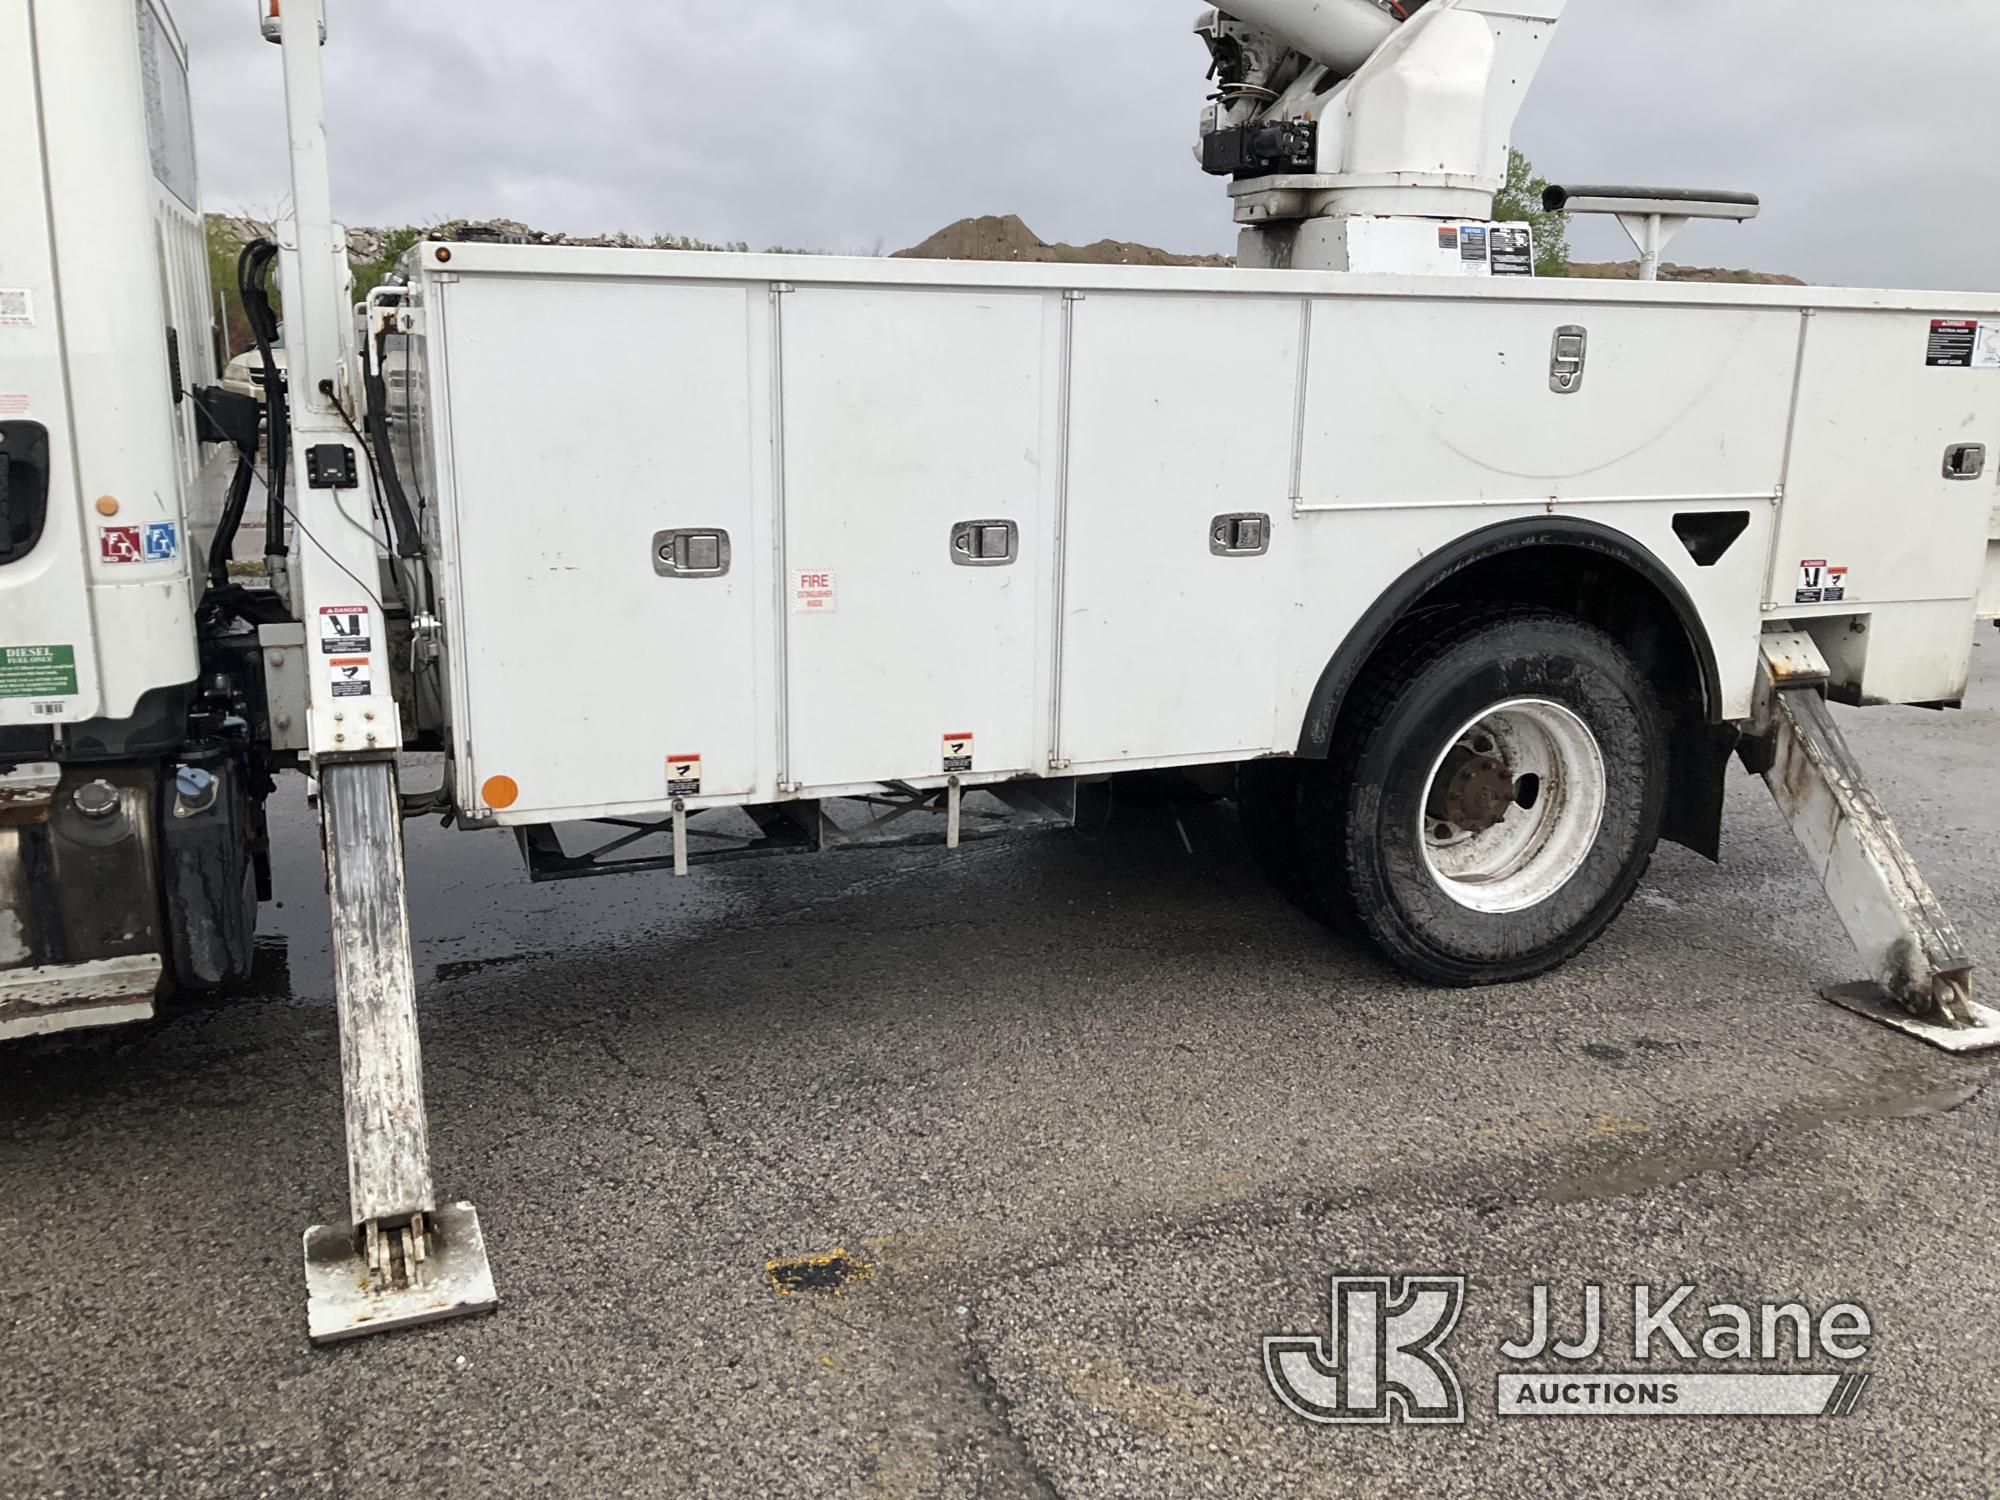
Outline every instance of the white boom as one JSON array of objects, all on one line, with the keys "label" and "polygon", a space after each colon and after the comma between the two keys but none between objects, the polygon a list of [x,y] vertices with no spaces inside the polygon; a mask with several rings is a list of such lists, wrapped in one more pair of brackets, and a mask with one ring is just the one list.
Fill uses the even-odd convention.
[{"label": "white boom", "polygon": [[1368,0],[1238,0],[1196,24],[1213,57],[1217,91],[1201,122],[1204,169],[1230,178],[1245,265],[1347,270],[1420,268],[1368,256],[1344,221],[1383,218],[1411,222],[1400,233],[1371,230],[1368,245],[1418,246],[1424,231],[1459,221],[1485,222],[1507,173],[1509,135],[1555,33],[1566,0],[1421,0],[1399,5]]}]

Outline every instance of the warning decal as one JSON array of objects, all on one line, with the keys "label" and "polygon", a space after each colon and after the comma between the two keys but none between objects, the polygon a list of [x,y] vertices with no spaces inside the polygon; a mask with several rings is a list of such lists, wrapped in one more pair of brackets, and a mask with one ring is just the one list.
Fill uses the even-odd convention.
[{"label": "warning decal", "polygon": [[1834,566],[1823,560],[1803,560],[1800,564],[1799,584],[1795,596],[1795,604],[1845,603],[1849,569],[1844,566]]},{"label": "warning decal", "polygon": [[319,610],[320,642],[323,655],[364,655],[372,652],[372,633],[368,605],[323,607]]},{"label": "warning decal", "polygon": [[791,613],[796,614],[825,614],[836,613],[838,608],[838,590],[836,574],[830,571],[814,570],[794,570],[791,581]]},{"label": "warning decal", "polygon": [[680,755],[667,757],[667,787],[669,795],[675,797],[695,796],[701,793],[702,763],[700,755]]},{"label": "warning decal", "polygon": [[974,768],[974,736],[970,733],[945,734],[942,739],[942,768],[945,773],[960,773],[971,772]]},{"label": "warning decal", "polygon": [[[31,697],[44,698],[78,694],[78,680],[73,646],[68,645],[0,646],[0,698]],[[37,705],[36,712],[48,717],[42,705]]]},{"label": "warning decal", "polygon": [[368,697],[373,695],[371,660],[367,657],[331,658],[328,663],[331,696],[336,699]]},{"label": "warning decal", "polygon": [[32,293],[27,289],[10,289],[0,288],[0,327],[31,328],[35,326]]},{"label": "warning decal", "polygon": [[1975,320],[1939,320],[1931,321],[1926,364],[1934,368],[1977,368],[2000,369],[2000,322],[1982,322]]}]

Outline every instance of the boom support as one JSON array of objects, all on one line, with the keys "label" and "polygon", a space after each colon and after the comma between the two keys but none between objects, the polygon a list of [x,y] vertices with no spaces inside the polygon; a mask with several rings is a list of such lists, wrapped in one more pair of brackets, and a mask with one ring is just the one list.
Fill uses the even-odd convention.
[{"label": "boom support", "polygon": [[289,381],[298,545],[293,591],[307,629],[309,749],[321,785],[340,1021],[352,1216],[351,1227],[314,1227],[306,1236],[310,1331],[318,1342],[489,1309],[497,1305],[477,1217],[468,1203],[436,1213],[423,1096],[396,773],[403,737],[393,689],[370,463],[355,422],[360,377],[351,324],[345,236],[332,217],[319,50],[323,34],[321,0],[292,0],[281,17],[295,215],[286,262],[293,355]]}]

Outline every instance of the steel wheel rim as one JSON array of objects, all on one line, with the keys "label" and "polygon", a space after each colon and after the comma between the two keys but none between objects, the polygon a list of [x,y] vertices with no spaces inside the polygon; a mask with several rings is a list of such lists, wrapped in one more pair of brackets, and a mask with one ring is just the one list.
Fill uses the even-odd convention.
[{"label": "steel wheel rim", "polygon": [[1419,814],[1419,844],[1431,879],[1456,905],[1487,914],[1514,913],[1542,904],[1566,886],[1587,861],[1601,829],[1609,794],[1603,754],[1587,723],[1571,709],[1545,698],[1518,698],[1495,705],[1467,722],[1445,745],[1430,769]]}]

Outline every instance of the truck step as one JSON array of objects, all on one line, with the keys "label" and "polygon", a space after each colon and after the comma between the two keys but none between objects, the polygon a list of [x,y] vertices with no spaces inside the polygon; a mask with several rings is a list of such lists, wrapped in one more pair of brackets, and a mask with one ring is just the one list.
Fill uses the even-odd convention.
[{"label": "truck step", "polygon": [[0,973],[0,1041],[69,1030],[132,1023],[151,1019],[164,967],[159,954],[141,954],[63,965],[29,967]]}]

